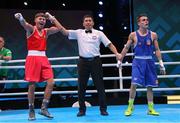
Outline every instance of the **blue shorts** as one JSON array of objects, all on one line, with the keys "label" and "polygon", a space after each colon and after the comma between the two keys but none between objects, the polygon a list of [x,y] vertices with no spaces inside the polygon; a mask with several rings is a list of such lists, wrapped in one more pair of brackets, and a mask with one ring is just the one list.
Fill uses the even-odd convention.
[{"label": "blue shorts", "polygon": [[132,69],[132,84],[135,84],[146,87],[157,87],[158,85],[157,75],[156,70],[155,63],[153,59],[135,59],[133,60]]}]

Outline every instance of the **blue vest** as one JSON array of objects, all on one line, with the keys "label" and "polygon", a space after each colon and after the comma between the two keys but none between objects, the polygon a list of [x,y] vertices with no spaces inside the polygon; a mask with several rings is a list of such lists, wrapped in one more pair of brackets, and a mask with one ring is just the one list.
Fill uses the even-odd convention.
[{"label": "blue vest", "polygon": [[134,48],[134,52],[135,56],[146,57],[151,57],[152,59],[154,48],[153,42],[151,38],[151,32],[152,31],[148,30],[148,34],[145,36],[139,36],[141,35],[137,32],[139,31],[136,31],[137,41],[137,43]]}]

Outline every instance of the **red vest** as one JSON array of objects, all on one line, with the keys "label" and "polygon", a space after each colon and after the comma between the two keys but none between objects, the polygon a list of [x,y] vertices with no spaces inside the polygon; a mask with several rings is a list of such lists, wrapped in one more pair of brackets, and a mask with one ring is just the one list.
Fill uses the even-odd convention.
[{"label": "red vest", "polygon": [[41,36],[37,29],[38,28],[34,27],[34,30],[32,34],[28,37],[27,38],[27,48],[28,50],[32,50],[45,51],[46,49],[46,48],[47,42],[46,44],[47,40],[47,30],[43,29],[42,32]]}]

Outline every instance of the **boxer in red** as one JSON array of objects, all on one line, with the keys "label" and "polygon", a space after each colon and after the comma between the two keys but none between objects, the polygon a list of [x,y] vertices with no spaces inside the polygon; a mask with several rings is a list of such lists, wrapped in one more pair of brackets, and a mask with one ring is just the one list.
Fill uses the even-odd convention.
[{"label": "boxer in red", "polygon": [[[50,15],[47,11],[47,13],[36,13],[34,21],[35,21],[35,25],[34,26],[28,23],[23,17],[21,13],[16,13],[14,18],[18,19],[23,28],[26,30],[27,44],[28,54],[26,59],[25,68],[25,80],[29,82],[28,94],[29,110],[29,116],[28,120],[35,120],[34,102],[35,96],[34,94],[35,90],[35,86],[36,82],[48,81],[46,87],[45,91],[44,96],[39,114],[40,114],[49,118],[53,118],[53,116],[49,113],[47,108],[49,103],[54,84],[54,80],[53,71],[47,57],[45,52],[46,50],[46,42],[49,35],[56,33],[61,30],[56,27],[59,23],[54,16]],[[47,19],[51,21],[51,23],[55,25],[49,28],[44,28]]]}]

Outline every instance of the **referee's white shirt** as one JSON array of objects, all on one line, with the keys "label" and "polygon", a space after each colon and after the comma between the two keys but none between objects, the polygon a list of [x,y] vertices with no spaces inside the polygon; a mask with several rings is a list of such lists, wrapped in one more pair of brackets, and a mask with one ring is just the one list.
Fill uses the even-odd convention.
[{"label": "referee's white shirt", "polygon": [[92,29],[92,33],[85,33],[85,29],[78,29],[76,30],[68,30],[69,32],[68,38],[71,39],[76,39],[78,42],[79,55],[83,57],[87,57],[85,58],[99,56],[100,54],[100,44],[102,42],[106,48],[111,42],[105,35],[103,32],[95,29]]}]

